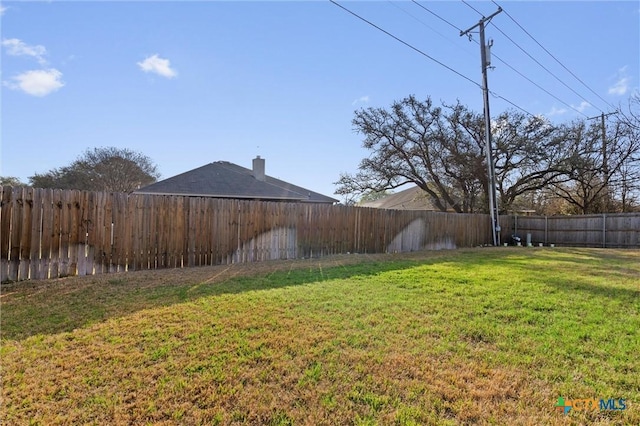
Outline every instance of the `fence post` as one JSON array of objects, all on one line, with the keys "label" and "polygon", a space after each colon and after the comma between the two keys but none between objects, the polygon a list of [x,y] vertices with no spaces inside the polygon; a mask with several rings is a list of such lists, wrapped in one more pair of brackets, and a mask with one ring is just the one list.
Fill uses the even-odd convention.
[{"label": "fence post", "polygon": [[545,229],[544,240],[544,244],[547,245],[548,243],[548,217],[549,216],[545,215]]},{"label": "fence post", "polygon": [[602,244],[603,248],[606,248],[606,213],[603,213],[602,215],[603,219],[602,224],[603,222],[602,231]]}]

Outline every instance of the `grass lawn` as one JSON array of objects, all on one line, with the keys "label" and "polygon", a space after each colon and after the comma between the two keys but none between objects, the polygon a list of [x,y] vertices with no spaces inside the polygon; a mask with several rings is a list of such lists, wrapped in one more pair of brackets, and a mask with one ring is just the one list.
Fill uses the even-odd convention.
[{"label": "grass lawn", "polygon": [[[3,284],[1,299],[1,424],[12,424],[168,424],[353,425],[494,424],[498,425],[587,424],[640,425],[640,251],[554,248],[489,248],[399,255],[347,255],[316,259],[70,278],[48,281]],[[572,410],[565,416],[554,408],[560,396],[566,399],[625,399],[626,410]]]}]

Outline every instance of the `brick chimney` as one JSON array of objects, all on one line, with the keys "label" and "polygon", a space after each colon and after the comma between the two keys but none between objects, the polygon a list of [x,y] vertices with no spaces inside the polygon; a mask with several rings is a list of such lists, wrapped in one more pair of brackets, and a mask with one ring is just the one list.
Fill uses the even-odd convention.
[{"label": "brick chimney", "polygon": [[265,181],[266,177],[265,172],[265,159],[262,158],[261,159],[259,155],[254,159],[253,160],[253,174],[254,178],[260,181]]}]

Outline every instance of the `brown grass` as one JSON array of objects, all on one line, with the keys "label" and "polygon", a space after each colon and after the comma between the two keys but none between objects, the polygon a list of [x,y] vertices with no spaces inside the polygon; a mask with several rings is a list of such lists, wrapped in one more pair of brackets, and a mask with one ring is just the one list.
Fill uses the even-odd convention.
[{"label": "brown grass", "polygon": [[[102,321],[72,322],[74,329],[52,332],[16,331],[2,342],[2,424],[196,425],[200,424],[311,425],[361,424],[401,425],[444,424],[556,425],[573,424],[625,424],[639,418],[633,401],[624,418],[617,413],[560,415],[552,407],[563,389],[570,385],[579,398],[590,386],[549,378],[555,371],[543,352],[526,361],[507,356],[497,340],[472,333],[460,334],[458,329],[471,326],[457,317],[472,317],[472,312],[458,312],[445,305],[452,295],[422,297],[420,291],[432,291],[429,275],[414,274],[414,267],[425,264],[455,265],[456,259],[487,257],[490,271],[507,251],[469,250],[452,253],[416,253],[407,255],[339,256],[331,258],[112,275],[13,284],[2,288],[2,305],[42,303],[53,298],[70,301],[101,299],[99,306],[109,306],[109,297],[122,302],[128,294],[133,302],[105,309]],[[272,277],[282,281],[293,275],[299,277],[290,284],[269,284]],[[619,269],[636,277],[638,266],[629,264]],[[345,278],[335,278],[349,269],[356,271]],[[456,291],[450,283],[437,292]],[[618,261],[630,253],[621,252]]]}]

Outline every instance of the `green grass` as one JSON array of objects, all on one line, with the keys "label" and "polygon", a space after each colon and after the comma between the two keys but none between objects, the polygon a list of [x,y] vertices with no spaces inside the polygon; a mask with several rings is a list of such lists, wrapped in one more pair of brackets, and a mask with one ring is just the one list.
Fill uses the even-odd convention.
[{"label": "green grass", "polygon": [[[266,263],[247,273],[239,266],[68,278],[51,283],[38,282],[3,285],[1,312],[2,424],[352,424],[356,425],[489,424],[640,424],[640,252],[619,250],[499,248],[389,256],[342,256],[321,260]],[[558,398],[626,398],[628,410],[557,413],[553,407]]]}]

